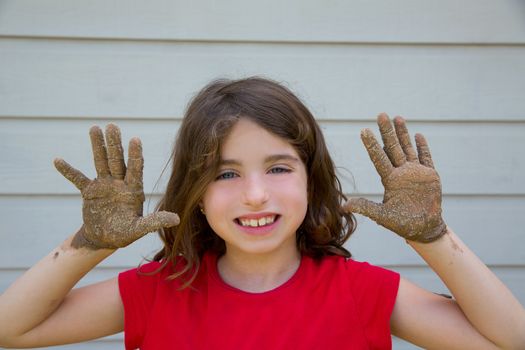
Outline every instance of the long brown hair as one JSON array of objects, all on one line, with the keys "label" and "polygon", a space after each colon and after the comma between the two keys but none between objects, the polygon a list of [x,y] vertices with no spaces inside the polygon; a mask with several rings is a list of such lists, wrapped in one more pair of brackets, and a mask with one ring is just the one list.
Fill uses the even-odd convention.
[{"label": "long brown hair", "polygon": [[172,278],[182,277],[185,273],[192,272],[184,285],[189,285],[197,273],[202,256],[209,251],[219,255],[225,253],[225,243],[210,227],[200,211],[199,204],[208,186],[216,177],[219,166],[221,145],[235,123],[241,118],[247,118],[272,133],[288,141],[296,150],[306,168],[308,179],[308,207],[305,219],[297,231],[297,244],[301,253],[316,258],[332,254],[351,257],[343,245],[355,229],[356,223],[353,215],[342,210],[341,205],[346,198],[335,172],[335,168],[326,146],[322,133],[312,114],[292,92],[280,84],[265,78],[253,77],[239,80],[217,80],[204,87],[190,102],[179,130],[172,156],[172,171],[166,191],[156,209],[178,213],[181,222],[178,226],[161,230],[159,234],[165,246],[155,255],[154,260],[163,262],[162,267],[182,257],[185,261],[184,268],[174,274]]}]

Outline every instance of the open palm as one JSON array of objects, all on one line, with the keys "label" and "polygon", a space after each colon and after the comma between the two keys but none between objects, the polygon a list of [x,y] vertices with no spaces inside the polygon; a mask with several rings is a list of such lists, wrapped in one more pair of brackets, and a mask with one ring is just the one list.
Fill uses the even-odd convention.
[{"label": "open palm", "polygon": [[401,117],[396,117],[394,121],[394,128],[386,114],[381,114],[378,118],[378,123],[385,148],[379,145],[372,132],[368,129],[362,130],[361,137],[363,142],[375,167],[379,174],[385,189],[383,203],[376,203],[363,198],[352,198],[345,205],[345,209],[368,217],[390,230],[395,232],[406,239],[423,242],[430,242],[440,237],[447,229],[441,215],[441,186],[439,176],[435,170],[426,140],[420,133],[416,135],[417,154],[412,146],[405,122]]},{"label": "open palm", "polygon": [[124,159],[119,128],[113,124],[109,124],[106,129],[106,147],[103,133],[99,127],[95,126],[90,129],[90,134],[97,177],[91,180],[78,170],[74,168],[62,159],[55,159],[55,165],[58,171],[80,190],[83,200],[83,226],[74,239],[72,244],[76,247],[85,247],[93,249],[125,247],[146,234],[164,227],[169,227],[179,224],[179,219],[176,214],[163,211],[151,214],[146,217],[142,217],[144,197],[142,178],[143,170],[143,161],[141,141],[137,138],[130,139],[127,168]]}]

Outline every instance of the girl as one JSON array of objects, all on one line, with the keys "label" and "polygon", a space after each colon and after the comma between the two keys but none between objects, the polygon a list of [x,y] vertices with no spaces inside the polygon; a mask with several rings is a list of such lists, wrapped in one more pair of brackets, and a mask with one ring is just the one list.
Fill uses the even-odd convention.
[{"label": "girl", "polygon": [[[345,199],[320,130],[309,110],[288,90],[275,82],[257,77],[235,81],[215,81],[203,89],[191,102],[182,123],[173,154],[173,171],[157,212],[142,218],[142,172],[143,162],[140,139],[130,140],[128,162],[125,166],[119,131],[115,125],[107,126],[105,136],[97,126],[90,129],[97,179],[91,180],[62,160],[55,160],[56,168],[81,191],[83,199],[83,227],[22,276],[0,298],[0,345],[6,347],[31,347],[78,342],[124,331],[126,349],[334,349],[391,349],[391,333],[420,346],[433,349],[525,349],[525,311],[511,293],[460,240],[441,218],[441,188],[424,136],[416,135],[416,150],[412,147],[404,120],[398,117],[393,125],[384,113],[377,118],[385,150],[380,146],[369,129],[362,132],[363,141],[386,189],[381,205],[364,199]],[[343,245],[355,228],[354,212],[367,216],[401,236],[437,273],[455,296],[452,300],[421,289],[388,270],[353,261]],[[72,290],[80,278],[110,254],[157,229],[164,244],[152,262],[107,281]]]}]

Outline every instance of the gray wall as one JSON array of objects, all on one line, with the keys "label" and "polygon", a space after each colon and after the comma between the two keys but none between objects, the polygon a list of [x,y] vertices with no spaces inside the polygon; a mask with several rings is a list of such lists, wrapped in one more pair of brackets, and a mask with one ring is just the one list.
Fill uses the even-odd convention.
[{"label": "gray wall", "polygon": [[[188,97],[210,80],[219,77],[237,78],[257,74],[285,82],[304,99],[321,123],[340,170],[347,192],[379,200],[382,186],[359,140],[359,129],[374,126],[374,116],[383,111],[408,117],[410,130],[425,133],[443,182],[445,218],[449,224],[525,304],[525,233],[521,222],[525,212],[525,5],[524,1],[413,1],[273,0],[253,2],[236,0],[202,1],[191,5],[186,1],[65,1],[0,0],[0,290],[4,290],[14,279],[81,225],[79,193],[54,170],[51,159],[59,155],[93,177],[87,128],[115,121],[121,126],[124,138],[139,136],[143,140],[146,163],[145,184],[151,211],[163,186],[164,178],[155,186],[168,155]],[[347,245],[357,260],[365,260],[391,268],[432,291],[445,292],[445,288],[412,250],[400,239],[360,217],[360,228]],[[104,279],[133,266],[159,246],[153,234],[110,257],[84,279],[82,284]],[[122,334],[99,341],[64,347],[60,349],[122,349]],[[395,339],[394,349],[415,349]]]}]

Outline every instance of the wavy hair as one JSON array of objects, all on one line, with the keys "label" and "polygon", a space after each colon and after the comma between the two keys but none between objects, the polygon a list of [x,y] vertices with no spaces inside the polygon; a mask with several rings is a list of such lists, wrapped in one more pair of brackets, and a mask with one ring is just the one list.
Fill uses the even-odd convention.
[{"label": "wavy hair", "polygon": [[162,262],[161,269],[171,262],[175,266],[181,257],[186,262],[181,269],[172,274],[171,278],[185,277],[184,287],[189,286],[196,275],[205,251],[220,255],[225,253],[225,243],[210,227],[204,215],[200,213],[200,203],[208,185],[215,179],[219,168],[221,146],[235,123],[241,118],[248,118],[271,133],[284,139],[294,147],[305,166],[308,179],[308,204],[306,216],[296,233],[298,249],[303,254],[318,258],[328,255],[352,256],[343,246],[355,229],[356,223],[353,215],[342,210],[341,205],[346,199],[320,129],[312,114],[290,90],[274,81],[259,76],[238,80],[216,80],[204,87],[190,102],[179,130],[172,155],[172,170],[165,193],[156,209],[178,213],[181,222],[177,227],[160,229],[159,234],[165,246],[155,255],[154,260]]}]

